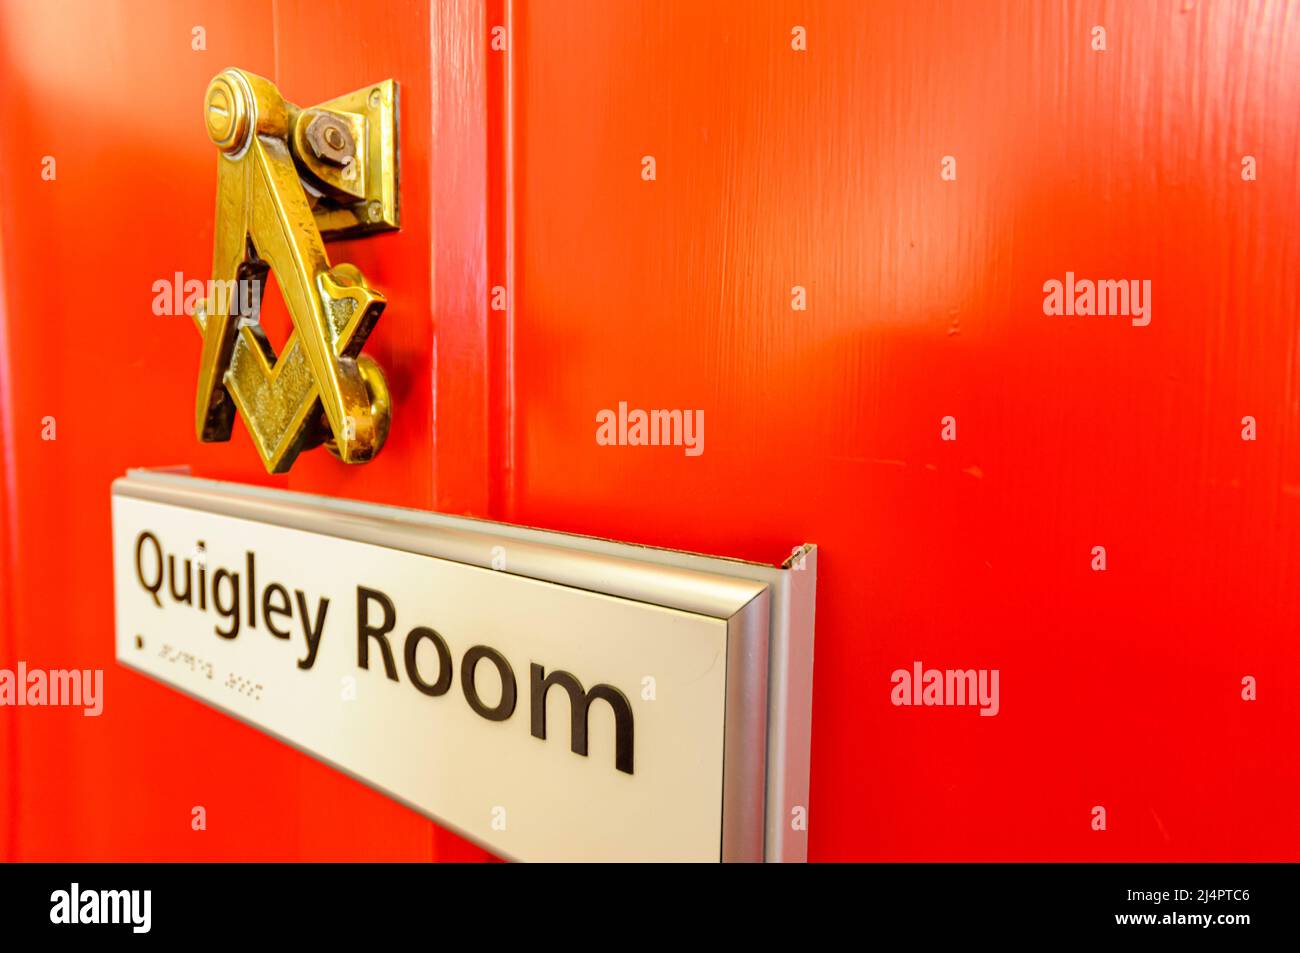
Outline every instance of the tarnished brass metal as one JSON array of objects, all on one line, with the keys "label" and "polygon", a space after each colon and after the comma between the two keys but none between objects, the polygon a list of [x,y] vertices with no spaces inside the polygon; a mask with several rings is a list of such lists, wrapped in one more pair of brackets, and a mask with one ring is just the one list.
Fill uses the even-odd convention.
[{"label": "tarnished brass metal", "polygon": [[387,231],[400,226],[396,137],[397,87],[390,79],[301,111],[296,117],[290,146],[300,166],[319,230],[326,239]]},{"label": "tarnished brass metal", "polygon": [[[206,304],[192,316],[204,339],[196,407],[196,428],[200,441],[228,441],[238,408],[269,473],[287,471],[301,451],[324,443],[344,463],[364,463],[379,453],[388,433],[391,411],[388,389],[380,366],[360,351],[385,306],[385,296],[369,286],[355,265],[329,263],[322,238],[387,230],[398,226],[395,133],[396,85],[390,80],[305,111],[285,102],[270,81],[238,69],[226,69],[212,80],[203,103],[208,134],[219,150],[213,281]],[[260,302],[267,270],[274,270],[295,329],[277,357],[256,317],[231,302]],[[227,293],[250,283],[256,290],[251,296]]]}]

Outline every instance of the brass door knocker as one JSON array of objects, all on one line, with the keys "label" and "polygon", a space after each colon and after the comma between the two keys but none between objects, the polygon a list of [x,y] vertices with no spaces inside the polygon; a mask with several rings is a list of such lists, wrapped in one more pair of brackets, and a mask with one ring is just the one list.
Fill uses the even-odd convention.
[{"label": "brass door knocker", "polygon": [[[203,104],[208,133],[219,152],[212,283],[205,304],[192,315],[204,339],[196,407],[196,430],[201,441],[228,441],[237,407],[269,473],[286,472],[301,451],[323,444],[344,463],[365,463],[378,454],[388,434],[391,412],[386,380],[377,362],[360,352],[387,302],[352,264],[330,265],[322,239],[395,229],[399,226],[396,151],[397,86],[391,79],[306,110],[285,101],[271,81],[238,69],[226,69],[211,81]],[[257,319],[262,287],[268,270],[274,270],[295,328],[279,356],[275,354]]]}]

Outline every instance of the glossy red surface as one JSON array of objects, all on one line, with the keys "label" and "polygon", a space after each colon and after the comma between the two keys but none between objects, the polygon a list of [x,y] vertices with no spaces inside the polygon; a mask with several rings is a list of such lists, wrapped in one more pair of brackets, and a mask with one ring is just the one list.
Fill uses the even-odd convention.
[{"label": "glossy red surface", "polygon": [[[128,467],[186,463],[198,473],[775,562],[804,540],[820,545],[810,836],[812,859],[1295,859],[1300,852],[1297,669],[1300,473],[1298,358],[1300,24],[1283,4],[1160,2],[1127,4],[686,2],[224,3],[23,2],[0,9],[0,396],[4,428],[0,664],[105,667],[109,702],[101,719],[58,710],[0,710],[0,842],[5,858],[476,858],[482,853],[348,778],[113,664],[108,485]],[[387,369],[397,405],[390,444],[372,466],[347,470],[322,453],[305,455],[287,478],[267,478],[240,425],[230,445],[195,444],[190,417],[200,341],[188,319],[153,316],[151,283],[178,270],[204,278],[210,265],[215,154],[202,129],[201,92],[226,64],[261,72],[305,105],[390,75],[402,83],[402,232],[330,247],[333,259],[354,261],[391,301],[367,348]],[[1001,670],[1001,713],[890,705],[890,673],[913,663]],[[706,451],[597,445],[595,414],[618,405],[704,410]],[[1044,315],[1043,283],[1066,275],[1152,281],[1152,321]],[[189,830],[194,804],[208,806],[209,831]],[[508,51],[489,48],[495,24],[507,25]],[[207,51],[189,49],[193,25],[207,27]],[[506,311],[490,309],[492,286],[508,288]],[[345,28],[363,10],[369,27],[360,41]],[[40,179],[42,156],[56,156],[58,179]],[[1258,679],[1258,701],[1242,701],[1242,677]],[[1093,806],[1107,807],[1107,831],[1091,830]],[[791,310],[791,287],[806,288],[807,311]],[[57,418],[57,441],[40,439],[44,416]],[[1091,570],[1093,546],[1106,547],[1107,571]],[[790,49],[793,27],[806,27],[807,51]],[[1258,440],[1240,439],[1245,415],[1257,419]],[[956,418],[957,440],[940,439],[944,416]],[[1107,50],[1090,48],[1095,25],[1106,27]],[[942,157],[956,158],[956,180],[940,178]],[[283,341],[283,308],[266,319]]]},{"label": "glossy red surface", "polygon": [[[466,37],[481,33],[482,5],[385,2],[100,3],[7,3],[0,14],[1,163],[16,170],[3,186],[4,385],[9,592],[0,665],[22,658],[32,666],[105,668],[107,709],[97,720],[75,710],[3,709],[6,859],[454,859],[487,855],[349,778],[114,664],[108,492],[111,481],[128,467],[188,464],[196,474],[431,509],[439,506],[483,513],[487,494],[484,389],[482,282],[483,93]],[[395,427],[381,456],[365,470],[345,468],[323,453],[306,454],[286,477],[267,477],[241,423],[229,444],[198,444],[191,419],[200,339],[189,318],[153,315],[153,281],[173,274],[209,278],[217,154],[202,129],[202,95],[211,76],[230,64],[273,78],[288,99],[306,106],[389,76],[401,83],[402,231],[328,247],[332,259],[355,263],[391,301],[366,349],[384,365],[395,402]],[[278,293],[267,295],[264,320],[276,343],[288,338],[290,322]],[[191,831],[191,808],[206,807],[208,831]],[[39,177],[45,154],[56,157],[56,180]],[[42,418],[55,416],[57,440],[42,441]],[[363,12],[367,31],[362,43],[347,29]],[[206,51],[191,49],[193,27],[205,28]]]}]

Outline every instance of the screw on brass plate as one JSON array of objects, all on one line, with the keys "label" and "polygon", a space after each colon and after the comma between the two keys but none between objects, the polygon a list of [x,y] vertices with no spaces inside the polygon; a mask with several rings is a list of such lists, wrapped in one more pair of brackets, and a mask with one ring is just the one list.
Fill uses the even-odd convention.
[{"label": "screw on brass plate", "polygon": [[306,130],[307,143],[316,157],[331,164],[342,166],[348,158],[355,156],[355,146],[350,129],[343,120],[324,112],[317,112],[310,120]]}]

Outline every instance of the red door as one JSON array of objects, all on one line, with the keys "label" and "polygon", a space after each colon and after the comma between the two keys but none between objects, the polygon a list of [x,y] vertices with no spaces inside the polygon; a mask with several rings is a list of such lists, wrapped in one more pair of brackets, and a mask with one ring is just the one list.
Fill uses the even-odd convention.
[{"label": "red door", "polygon": [[[4,709],[5,857],[13,859],[441,859],[485,856],[483,852],[331,769],[114,665],[111,646],[113,607],[108,559],[110,481],[127,467],[184,464],[200,475],[425,508],[486,515],[489,497],[484,224],[486,160],[485,15],[483,3],[157,2],[6,3],[0,15],[4,162],[23,170],[4,191],[0,238],[3,243],[6,572],[3,663],[106,669],[105,713],[96,720],[70,710]],[[385,368],[399,419],[379,460],[348,469],[323,452],[305,454],[287,476],[268,477],[241,423],[228,444],[197,444],[191,419],[201,340],[188,316],[155,316],[153,282],[177,273],[204,279],[211,268],[217,154],[203,129],[202,96],[211,77],[228,65],[272,78],[286,98],[304,107],[386,78],[398,80],[401,99],[401,232],[329,245],[331,259],[354,262],[390,302],[366,348]],[[278,292],[267,292],[263,322],[277,347],[291,326]],[[194,806],[206,808],[207,831],[190,829]],[[54,157],[55,179],[42,180],[43,157]],[[55,418],[55,440],[42,440],[45,417]]]},{"label": "red door", "polygon": [[[450,859],[485,855],[353,780],[113,663],[108,484],[129,467],[186,464],[194,473],[774,562],[804,540],[820,545],[809,830],[811,859],[1295,859],[1300,845],[1296,626],[1300,531],[1300,403],[1297,399],[1300,29],[1283,6],[1223,3],[605,2],[601,0],[215,3],[13,0],[0,11],[0,392],[3,476],[0,665],[105,668],[106,710],[0,709],[1,831],[6,859]],[[216,156],[202,125],[205,84],[226,65],[261,73],[302,106],[390,77],[401,83],[402,231],[330,246],[332,259],[355,262],[390,301],[366,349],[386,368],[395,406],[390,442],[374,464],[349,469],[317,450],[285,476],[268,478],[241,424],[229,444],[197,444],[191,423],[200,341],[188,318],[153,314],[154,281],[210,269]],[[891,674],[914,665],[1000,671],[1000,712],[891,704]],[[595,415],[620,406],[703,410],[704,450],[601,445]],[[1046,286],[1068,278],[1151,282],[1144,315],[1049,314]],[[274,342],[288,337],[288,317],[273,294],[264,321]],[[202,805],[209,829],[191,830],[191,808]]]}]

